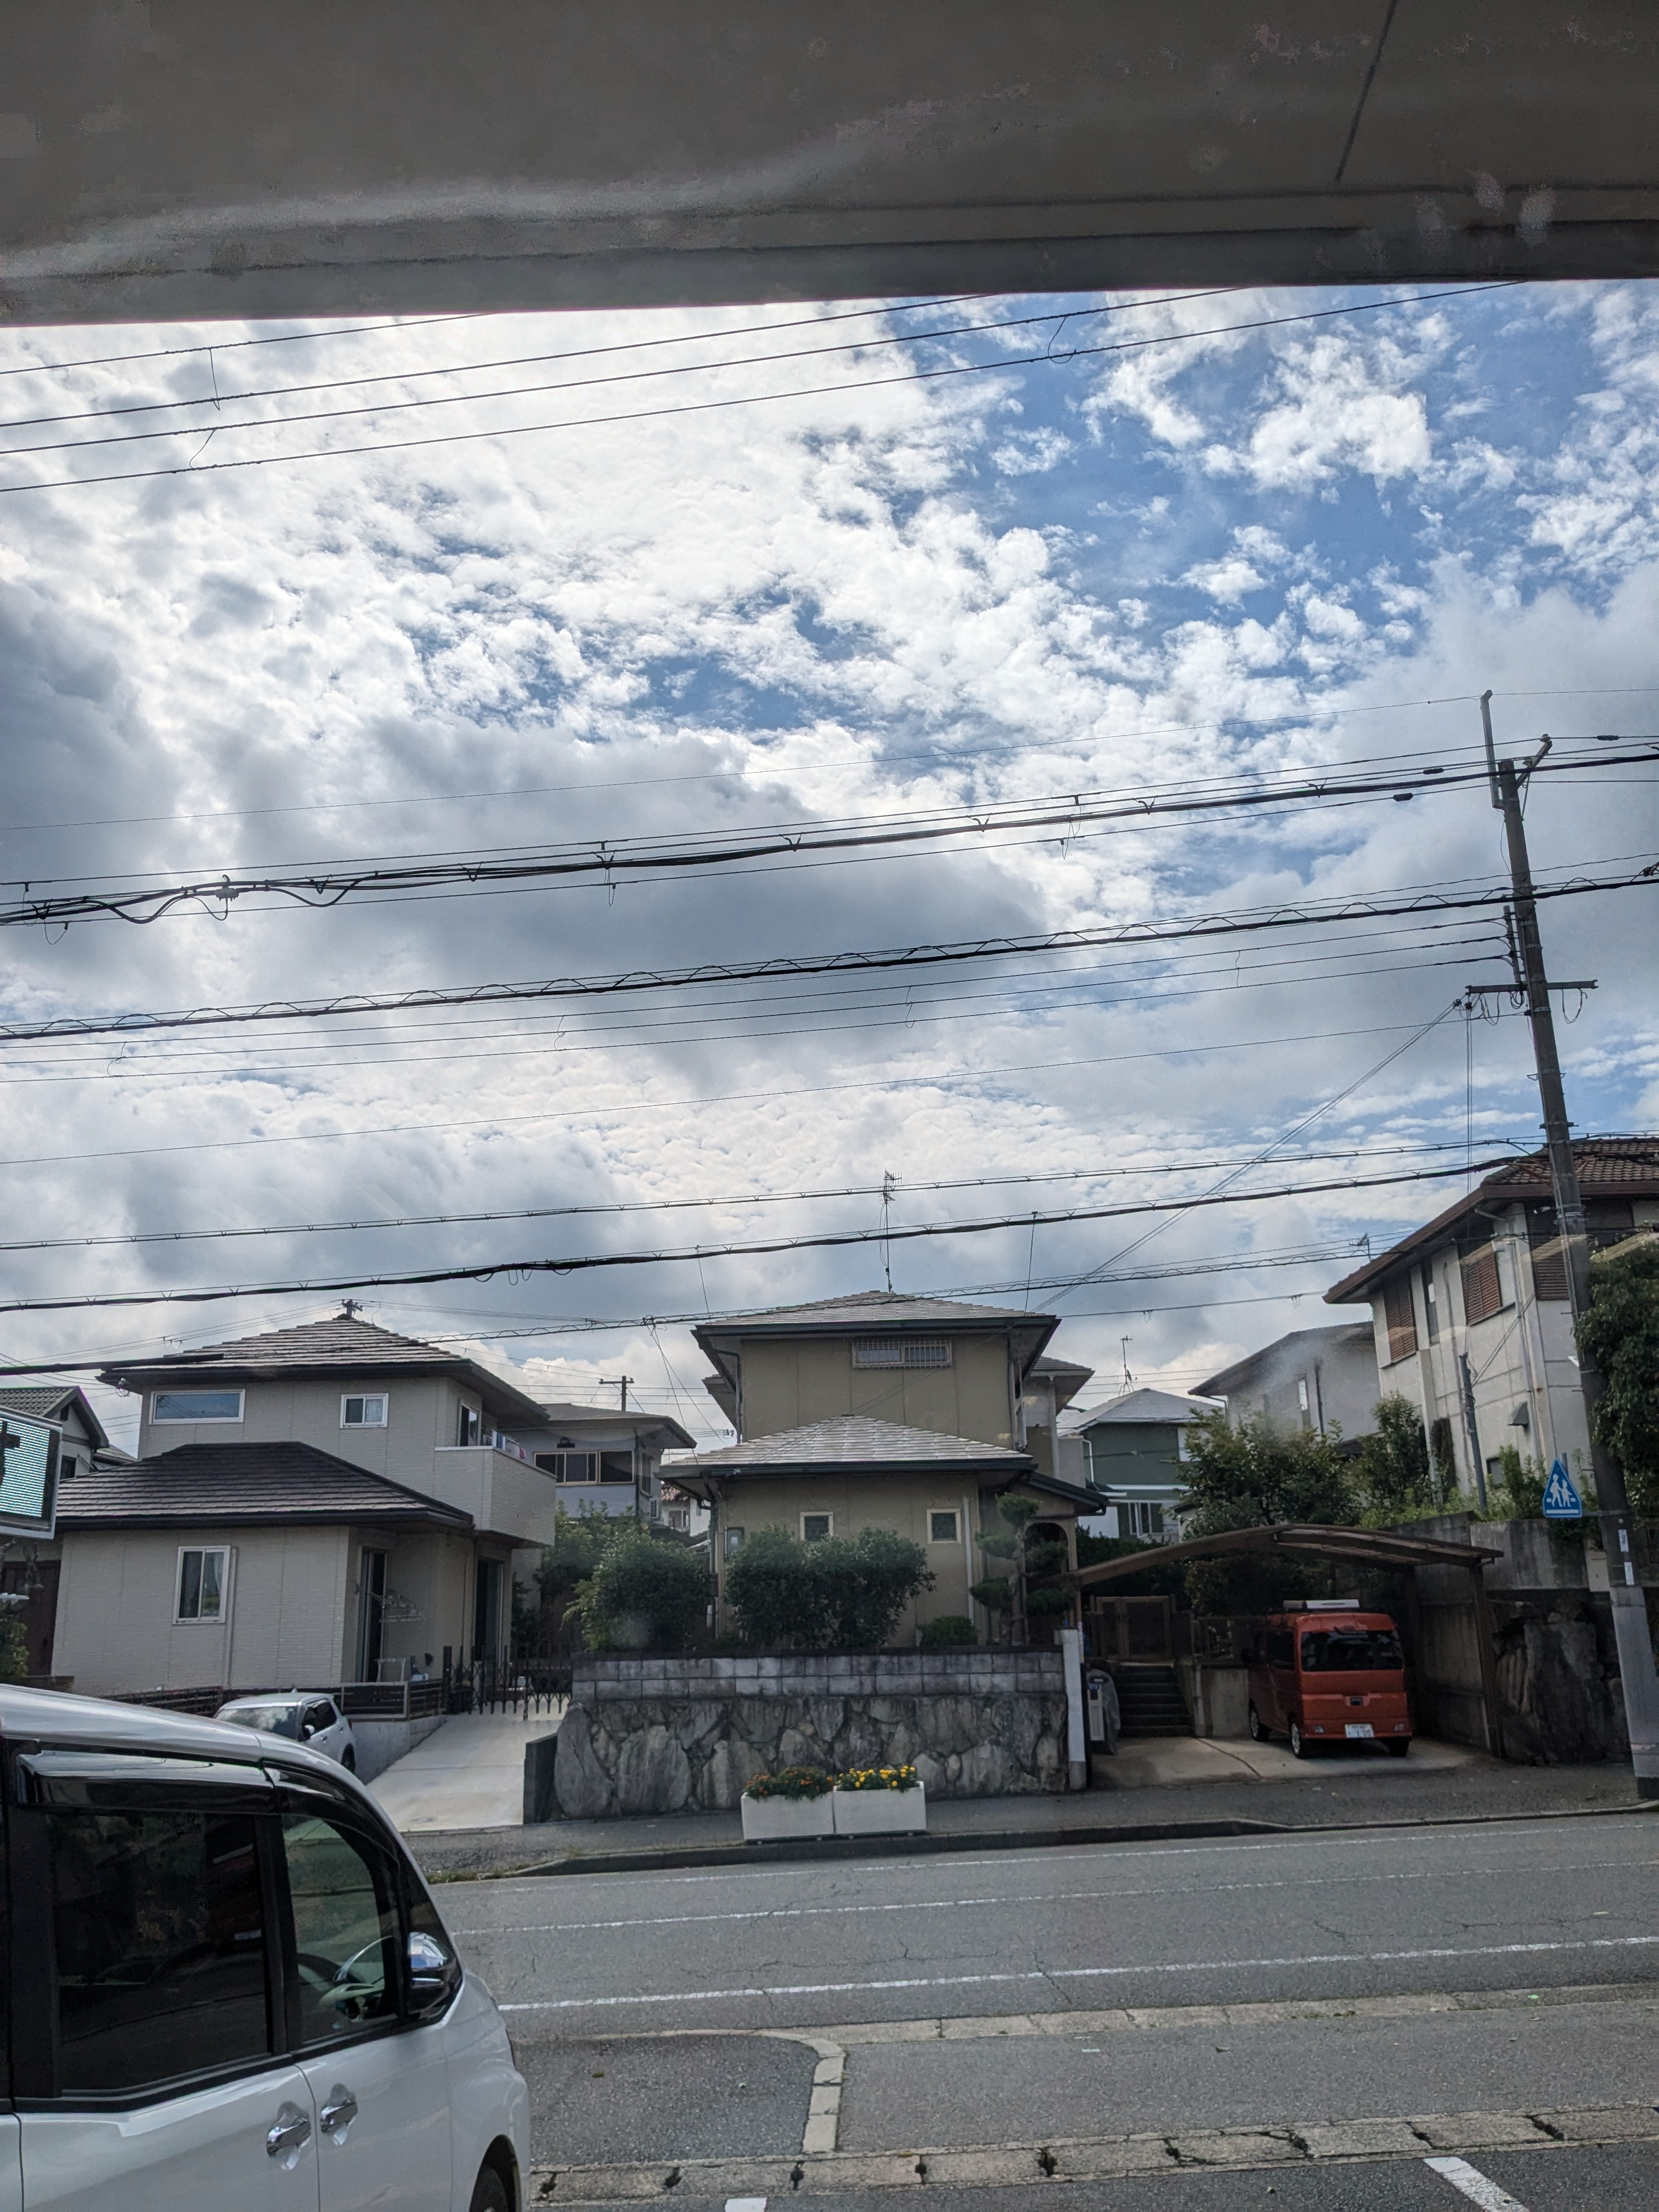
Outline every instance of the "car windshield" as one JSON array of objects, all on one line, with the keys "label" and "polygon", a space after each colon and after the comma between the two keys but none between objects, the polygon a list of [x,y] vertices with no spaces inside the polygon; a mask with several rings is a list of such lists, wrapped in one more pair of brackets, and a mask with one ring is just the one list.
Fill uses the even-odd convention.
[{"label": "car windshield", "polygon": [[220,1719],[251,1729],[275,1734],[297,1741],[299,1736],[300,1708],[297,1704],[279,1703],[231,1706],[222,1709],[217,1716]]},{"label": "car windshield", "polygon": [[1392,1629],[1346,1629],[1306,1632],[1301,1637],[1301,1666],[1304,1672],[1356,1672],[1397,1669],[1404,1663],[1398,1638]]}]

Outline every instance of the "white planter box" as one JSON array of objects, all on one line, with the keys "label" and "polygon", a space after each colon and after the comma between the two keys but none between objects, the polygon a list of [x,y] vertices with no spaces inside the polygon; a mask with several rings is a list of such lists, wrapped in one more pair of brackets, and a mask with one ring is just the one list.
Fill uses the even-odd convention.
[{"label": "white planter box", "polygon": [[832,1790],[830,1796],[834,1809],[834,1832],[839,1835],[922,1832],[927,1829],[926,1785],[920,1784],[910,1790]]},{"label": "white planter box", "polygon": [[828,1836],[835,1832],[831,1791],[815,1798],[799,1799],[779,1797],[753,1798],[746,1795],[740,1800],[744,1842]]}]

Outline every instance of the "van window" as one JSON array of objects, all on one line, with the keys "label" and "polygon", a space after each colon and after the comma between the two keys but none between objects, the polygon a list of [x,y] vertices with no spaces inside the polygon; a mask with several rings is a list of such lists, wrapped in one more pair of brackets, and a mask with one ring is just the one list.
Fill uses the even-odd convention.
[{"label": "van window", "polygon": [[205,1811],[118,1813],[56,1810],[47,1813],[58,2059],[58,2086],[60,2094],[114,2094],[268,2054],[271,2048],[264,1932],[252,1818]]},{"label": "van window", "polygon": [[400,1933],[396,1872],[383,1849],[350,1827],[318,1814],[306,1814],[285,1817],[283,1830],[295,1941],[301,2045],[314,2045],[337,2042],[398,2014]]},{"label": "van window", "polygon": [[1392,1630],[1343,1629],[1304,1632],[1301,1638],[1301,1665],[1304,1671],[1358,1672],[1398,1669],[1404,1664],[1399,1639]]}]

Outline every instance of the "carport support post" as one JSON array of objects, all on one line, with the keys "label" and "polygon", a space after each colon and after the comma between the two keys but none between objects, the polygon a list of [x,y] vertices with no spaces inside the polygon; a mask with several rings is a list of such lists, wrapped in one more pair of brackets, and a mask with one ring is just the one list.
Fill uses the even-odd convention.
[{"label": "carport support post", "polygon": [[1472,1592],[1487,1750],[1496,1759],[1504,1756],[1499,1702],[1494,1632],[1490,1601],[1484,1578],[1485,1560],[1476,1559],[1471,1565]]},{"label": "carport support post", "polygon": [[[1559,1233],[1563,1243],[1571,1316],[1576,1328],[1590,1303],[1589,1253],[1584,1208],[1568,1121],[1525,835],[1518,775],[1514,760],[1496,760],[1487,692],[1481,702],[1493,805],[1503,812],[1511,874],[1516,930],[1534,1045]],[[1595,1414],[1605,1385],[1599,1370],[1581,1349],[1577,1362],[1589,1436],[1592,1466],[1608,1571],[1609,1595],[1638,1796],[1659,1800],[1659,1689],[1644,1592],[1638,1581],[1628,1497],[1619,1459],[1597,1438]]]},{"label": "carport support post", "polygon": [[1085,1729],[1085,1691],[1082,1668],[1082,1632],[1078,1627],[1066,1627],[1061,1631],[1066,1694],[1068,1786],[1073,1792],[1080,1792],[1087,1788],[1088,1774]]}]

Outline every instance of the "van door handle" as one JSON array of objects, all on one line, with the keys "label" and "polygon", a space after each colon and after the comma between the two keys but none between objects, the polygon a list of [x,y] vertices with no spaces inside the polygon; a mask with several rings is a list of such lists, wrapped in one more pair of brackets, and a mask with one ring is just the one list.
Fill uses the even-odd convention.
[{"label": "van door handle", "polygon": [[265,2140],[268,2156],[283,2160],[290,2169],[312,2133],[312,2120],[292,2102],[284,2102],[279,2108],[275,2123],[268,2131]]},{"label": "van door handle", "polygon": [[319,2117],[321,2131],[331,2136],[348,2129],[358,2115],[359,2106],[355,2096],[347,2087],[337,2083],[331,2091],[329,2101],[321,2107]]}]

